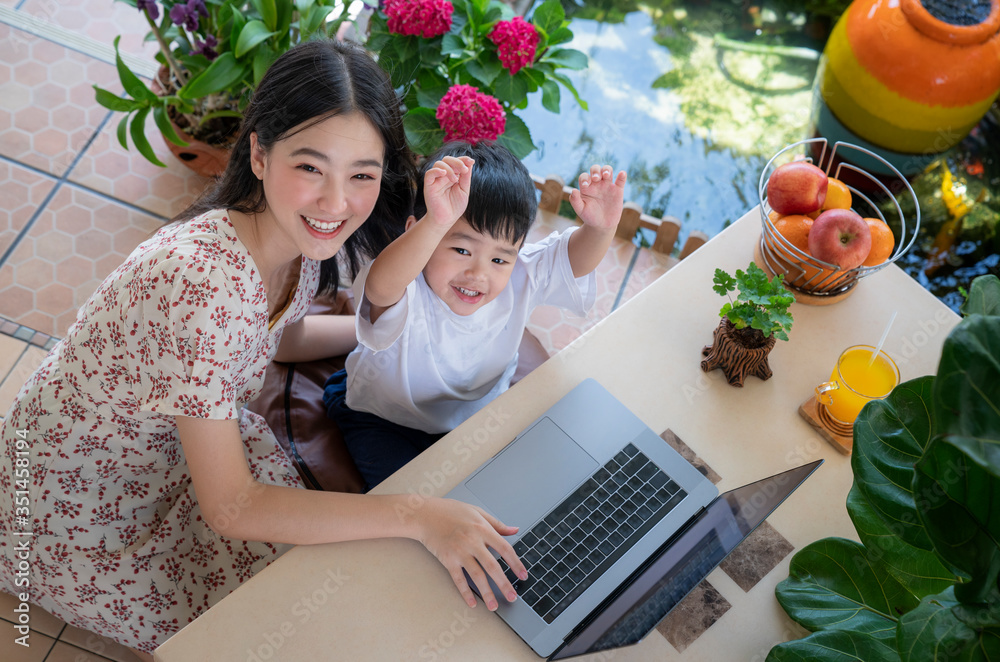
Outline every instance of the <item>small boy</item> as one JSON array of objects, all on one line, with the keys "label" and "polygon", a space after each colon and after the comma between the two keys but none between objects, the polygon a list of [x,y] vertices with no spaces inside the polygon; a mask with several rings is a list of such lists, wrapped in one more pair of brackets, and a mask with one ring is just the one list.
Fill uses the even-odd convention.
[{"label": "small boy", "polygon": [[337,423],[369,490],[507,389],[516,368],[518,349],[531,311],[538,305],[557,305],[583,316],[596,299],[593,272],[610,247],[621,213],[626,172],[613,179],[611,166],[595,167],[582,175],[569,200],[584,224],[534,244],[522,245],[536,214],[536,193],[529,174],[521,162],[501,145],[450,143],[427,161],[415,212],[407,221],[405,232],[359,273],[354,284],[358,346],[348,357],[345,368],[328,379],[323,399],[329,414]]}]

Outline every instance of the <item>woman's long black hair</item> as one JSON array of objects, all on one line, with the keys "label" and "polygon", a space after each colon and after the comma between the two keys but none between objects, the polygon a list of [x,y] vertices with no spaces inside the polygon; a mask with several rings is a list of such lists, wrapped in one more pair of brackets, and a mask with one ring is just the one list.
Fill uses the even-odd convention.
[{"label": "woman's long black hair", "polygon": [[[364,259],[375,256],[402,232],[406,218],[412,208],[415,177],[413,158],[407,146],[399,109],[400,102],[386,74],[363,48],[350,42],[317,40],[298,44],[276,60],[263,77],[244,113],[239,133],[224,174],[214,186],[173,220],[187,220],[212,209],[231,209],[250,215],[263,212],[266,208],[263,186],[251,169],[250,135],[256,131],[259,145],[267,152],[278,141],[291,135],[293,129],[301,130],[335,115],[357,112],[366,117],[381,135],[385,150],[380,193],[370,218],[344,242],[342,256],[353,278]],[[335,291],[339,280],[337,256],[323,261],[319,291]]]}]

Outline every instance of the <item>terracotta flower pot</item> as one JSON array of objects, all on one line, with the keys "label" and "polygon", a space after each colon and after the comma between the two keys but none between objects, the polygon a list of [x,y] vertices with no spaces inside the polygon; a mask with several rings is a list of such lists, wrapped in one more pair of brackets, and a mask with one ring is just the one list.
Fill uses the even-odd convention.
[{"label": "terracotta flower pot", "polygon": [[768,364],[768,355],[777,342],[773,335],[764,339],[761,345],[754,347],[748,347],[731,321],[725,318],[720,321],[713,334],[713,344],[703,347],[702,354],[704,358],[701,363],[702,371],[709,372],[716,369],[722,369],[729,384],[733,386],[742,387],[746,377],[752,375],[764,380],[769,379],[773,374]]},{"label": "terracotta flower pot", "polygon": [[[230,149],[218,147],[194,138],[187,134],[171,119],[171,124],[174,130],[189,145],[182,147],[163,137],[164,143],[172,154],[197,174],[206,177],[217,177],[222,175],[228,164]],[[167,75],[167,67],[161,67],[157,77],[153,80],[150,88],[155,94],[161,95],[165,92],[161,79]]]},{"label": "terracotta flower pot", "polygon": [[[854,0],[833,28],[821,59],[813,117],[816,133],[832,140],[843,140],[875,151],[906,175],[917,174],[937,156],[962,140],[987,112],[1000,91],[1000,0],[968,0],[950,4],[942,0]],[[857,163],[879,171],[879,164]]]}]

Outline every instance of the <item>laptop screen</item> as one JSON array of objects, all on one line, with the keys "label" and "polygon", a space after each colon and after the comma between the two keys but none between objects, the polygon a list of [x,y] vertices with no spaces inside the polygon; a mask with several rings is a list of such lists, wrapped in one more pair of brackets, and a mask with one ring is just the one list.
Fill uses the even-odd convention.
[{"label": "laptop screen", "polygon": [[696,516],[681,532],[665,545],[614,595],[601,605],[550,659],[560,659],[638,643],[696,586],[824,461],[820,460],[761,480],[722,494]]}]

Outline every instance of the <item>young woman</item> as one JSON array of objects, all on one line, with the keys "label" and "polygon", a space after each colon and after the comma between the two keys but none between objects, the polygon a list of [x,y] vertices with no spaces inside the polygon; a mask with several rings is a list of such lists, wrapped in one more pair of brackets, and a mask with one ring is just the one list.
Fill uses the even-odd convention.
[{"label": "young woman", "polygon": [[336,285],[338,252],[353,271],[361,260],[376,253],[397,234],[410,204],[413,174],[394,91],[378,65],[359,47],[328,41],[299,45],[274,62],[249,104],[228,169],[214,190],[133,252],[84,305],[69,332],[20,391],[0,430],[0,587],[81,628],[113,638],[147,658],[158,645],[280,555],[289,545],[396,536],[417,538],[443,563],[471,607],[476,603],[461,570],[466,568],[492,610],[497,606],[485,573],[513,600],[515,592],[486,546],[493,547],[524,577],[524,568],[502,536],[515,532],[476,507],[434,498],[405,520],[395,514],[406,497],[307,492],[263,420],[241,408],[259,393],[265,368],[276,352],[286,360],[304,360],[342,353],[352,346],[353,318],[302,317],[318,288]]}]

